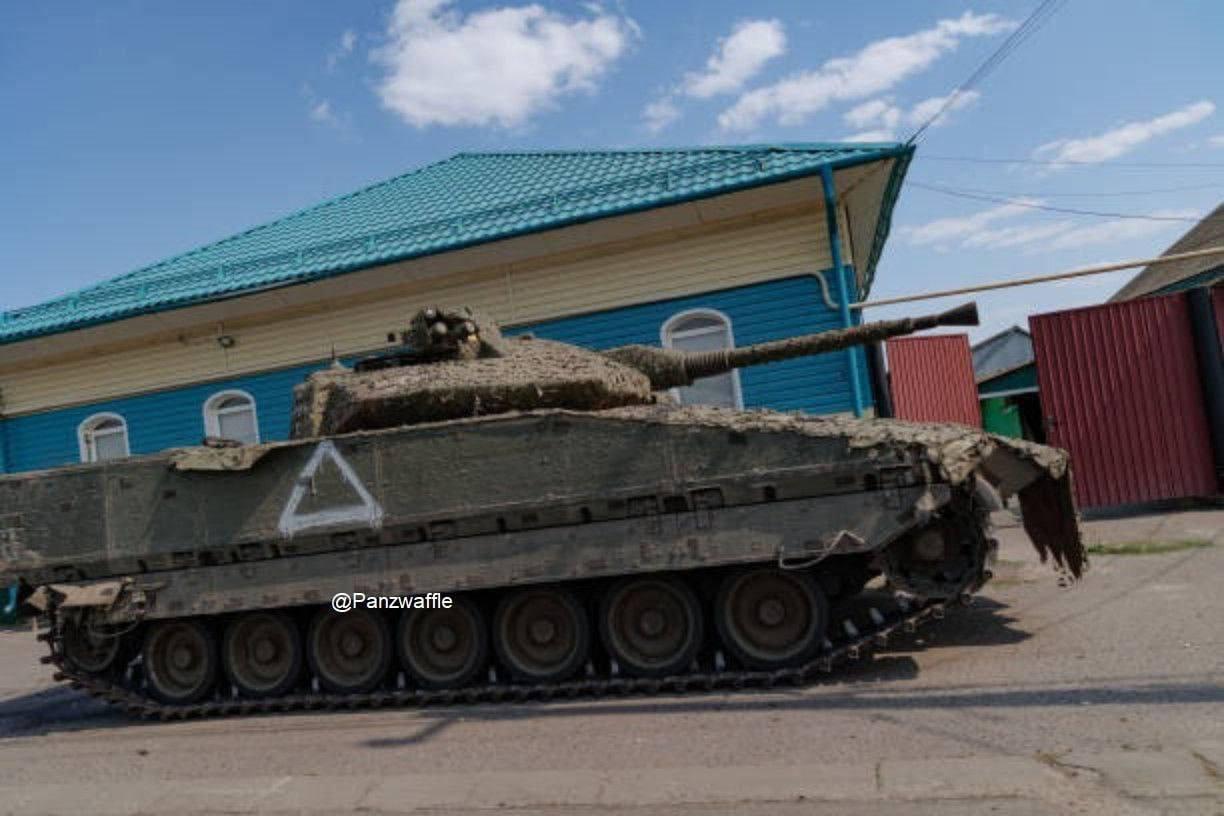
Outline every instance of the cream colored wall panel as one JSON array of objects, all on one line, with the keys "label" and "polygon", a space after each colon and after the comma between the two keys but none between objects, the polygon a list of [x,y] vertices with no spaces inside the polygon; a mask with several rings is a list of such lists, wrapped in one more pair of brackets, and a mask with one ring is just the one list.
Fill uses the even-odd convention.
[{"label": "cream colored wall panel", "polygon": [[718,265],[719,256],[693,258],[683,266],[664,269],[647,265],[614,273],[602,272],[570,276],[561,286],[545,287],[542,281],[517,279],[525,290],[542,293],[531,302],[519,304],[518,313],[524,321],[602,310],[636,302],[645,302],[710,289],[721,289],[761,280],[811,272],[820,267],[813,253],[794,253],[777,257],[771,252],[763,251],[739,264]]},{"label": "cream colored wall panel", "polygon": [[[413,311],[434,303],[470,305],[505,323],[527,322],[606,309],[812,272],[830,265],[822,212],[804,214],[660,242],[656,240],[608,254],[512,271],[505,265],[451,276],[443,285],[431,280],[406,280],[381,292],[369,292],[328,303],[303,306],[265,322],[244,321],[216,327],[206,326],[145,346],[0,375],[5,414],[18,414],[296,365],[327,358],[333,351],[346,356],[385,347],[387,333],[404,328]],[[223,350],[216,341],[218,330],[235,337],[236,345]]]}]

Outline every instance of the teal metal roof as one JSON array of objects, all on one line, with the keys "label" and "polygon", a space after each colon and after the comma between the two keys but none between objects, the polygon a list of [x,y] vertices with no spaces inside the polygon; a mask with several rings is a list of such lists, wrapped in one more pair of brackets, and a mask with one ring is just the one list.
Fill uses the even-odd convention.
[{"label": "teal metal roof", "polygon": [[282,286],[308,282],[354,270],[633,211],[643,210],[818,173],[823,165],[840,167],[897,157],[864,280],[869,280],[886,236],[891,210],[913,148],[898,144],[826,144],[821,143],[648,150],[488,153],[463,153],[45,303],[0,314],[0,344]]}]

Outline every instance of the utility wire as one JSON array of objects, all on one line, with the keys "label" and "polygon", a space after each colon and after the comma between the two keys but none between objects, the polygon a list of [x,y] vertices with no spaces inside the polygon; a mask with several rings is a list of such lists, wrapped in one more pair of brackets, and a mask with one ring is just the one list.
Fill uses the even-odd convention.
[{"label": "utility wire", "polygon": [[[1152,195],[1170,193],[1224,188],[1224,183],[1205,184],[1137,190],[1099,192],[1016,192],[966,187],[954,187],[937,182],[927,182],[928,187],[940,186],[950,189],[956,189],[961,192],[1003,196],[1013,198],[1102,198]],[[910,185],[923,186],[921,181],[908,181]]]},{"label": "utility wire", "polygon": [[935,113],[921,124],[907,139],[907,144],[914,144],[931,125],[938,120],[954,105],[958,98],[978,84],[1024,43],[1030,36],[1038,30],[1065,4],[1066,0],[1043,0],[1024,22],[1007,37],[1004,41],[970,76],[947,97]]},{"label": "utility wire", "polygon": [[1181,216],[1165,216],[1131,213],[1108,212],[1044,205],[1023,199],[1009,198],[998,196],[980,194],[916,182],[910,182],[909,186],[920,188],[956,197],[1068,214],[1123,219],[1199,223],[1207,219]]},{"label": "utility wire", "polygon": [[1010,164],[1064,167],[1069,166],[1094,166],[1144,168],[1212,168],[1224,169],[1224,163],[1200,162],[1125,162],[1109,161],[1057,160],[952,156],[920,154],[919,160],[992,164]]}]

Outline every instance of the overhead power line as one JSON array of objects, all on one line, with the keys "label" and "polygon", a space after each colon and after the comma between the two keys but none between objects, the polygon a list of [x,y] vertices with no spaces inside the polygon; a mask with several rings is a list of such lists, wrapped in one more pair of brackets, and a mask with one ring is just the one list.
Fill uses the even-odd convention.
[{"label": "overhead power line", "polygon": [[926,184],[930,186],[940,186],[965,192],[987,195],[995,195],[1013,198],[1100,198],[1142,196],[1213,189],[1224,189],[1224,183],[1201,184],[1147,189],[1143,190],[1072,192],[1049,191],[1031,192],[1018,192],[966,187],[955,187],[937,182],[908,181],[910,185],[919,186]]},{"label": "overhead power line", "polygon": [[956,197],[1066,214],[1123,219],[1170,222],[1180,222],[1199,223],[1204,219],[1188,216],[1169,216],[1089,210],[1045,205],[1019,198],[1012,198],[990,195],[985,195],[967,191],[910,181],[910,186]]},{"label": "overhead power line", "polygon": [[1218,162],[1136,162],[1065,160],[1047,160],[1012,158],[953,156],[924,154],[919,154],[917,158],[927,161],[962,162],[966,163],[1031,165],[1052,167],[1091,166],[1138,168],[1156,168],[1165,169],[1172,168],[1195,169],[1224,169],[1224,163]]},{"label": "overhead power line", "polygon": [[1027,40],[1030,36],[1038,30],[1065,4],[1066,0],[1043,0],[1022,24],[1014,30],[986,60],[982,62],[966,81],[956,88],[945,100],[935,113],[921,124],[907,139],[907,144],[914,144],[929,127],[953,107],[957,99],[980,83]]}]

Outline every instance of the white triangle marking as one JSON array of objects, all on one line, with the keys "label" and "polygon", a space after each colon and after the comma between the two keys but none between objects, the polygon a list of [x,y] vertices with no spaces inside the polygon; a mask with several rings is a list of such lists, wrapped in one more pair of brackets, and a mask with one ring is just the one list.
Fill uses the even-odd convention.
[{"label": "white triangle marking", "polygon": [[[342,525],[349,526],[360,524],[374,528],[380,527],[384,516],[384,510],[362,482],[350,464],[343,458],[331,440],[325,440],[318,445],[312,455],[296,478],[294,487],[280,517],[278,528],[281,534],[288,538],[306,530]],[[345,483],[349,485],[361,500],[359,504],[344,505],[308,513],[298,513],[298,509],[321,465],[328,458],[334,463]]]}]

